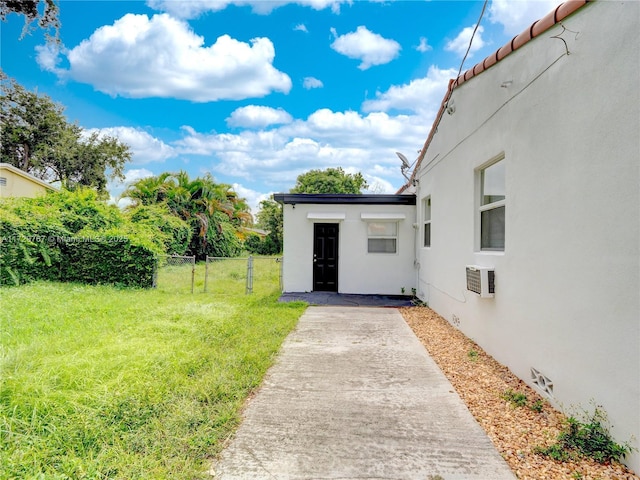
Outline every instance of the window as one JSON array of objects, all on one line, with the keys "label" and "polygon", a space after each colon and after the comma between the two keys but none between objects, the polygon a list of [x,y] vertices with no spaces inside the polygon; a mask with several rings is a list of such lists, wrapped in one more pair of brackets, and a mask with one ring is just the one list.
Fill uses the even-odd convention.
[{"label": "window", "polygon": [[480,246],[481,250],[486,250],[503,251],[505,246],[505,206],[506,202],[505,187],[505,163],[502,159],[485,168],[480,171]]},{"label": "window", "polygon": [[398,226],[397,222],[367,222],[368,248],[368,253],[388,253],[392,254],[397,253],[397,236]]},{"label": "window", "polygon": [[431,247],[431,197],[423,198],[423,231],[423,247]]},{"label": "window", "polygon": [[6,186],[7,184],[7,178],[5,177],[0,177],[0,186]]}]

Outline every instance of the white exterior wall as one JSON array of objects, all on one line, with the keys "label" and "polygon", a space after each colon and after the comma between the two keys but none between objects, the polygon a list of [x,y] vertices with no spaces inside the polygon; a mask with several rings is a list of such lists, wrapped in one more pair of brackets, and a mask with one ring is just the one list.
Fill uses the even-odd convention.
[{"label": "white exterior wall", "polygon": [[[313,245],[314,223],[339,223],[338,260],[338,292],[348,294],[378,294],[401,295],[403,286],[406,294],[410,295],[415,286],[416,276],[414,268],[415,250],[415,231],[413,227],[415,216],[415,206],[399,205],[353,205],[303,204],[297,203],[294,208],[291,204],[284,204],[284,241],[283,288],[285,292],[309,292],[313,290]],[[398,221],[398,252],[394,254],[367,254],[367,222],[361,219],[362,213],[404,214],[406,219]],[[328,214],[328,220],[306,218],[308,213],[317,214]],[[344,220],[330,219],[337,215],[344,215]]]},{"label": "white exterior wall", "polygon": [[[456,109],[452,116],[445,113],[421,166],[417,195],[418,221],[422,218],[421,198],[432,195],[432,248],[419,248],[418,296],[531,386],[530,370],[533,366],[554,382],[552,403],[567,412],[593,411],[594,402],[607,412],[615,439],[640,448],[640,123],[639,62],[640,2],[606,2],[590,3],[562,22],[569,31],[562,34],[571,53],[566,56],[563,42],[549,37],[563,32],[559,25],[537,37],[486,71],[455,89],[452,96]],[[505,252],[479,252],[479,167],[503,152],[506,164],[506,207]],[[465,289],[465,264],[495,266],[496,298],[482,299]],[[640,457],[636,450],[626,462],[640,473]]]}]

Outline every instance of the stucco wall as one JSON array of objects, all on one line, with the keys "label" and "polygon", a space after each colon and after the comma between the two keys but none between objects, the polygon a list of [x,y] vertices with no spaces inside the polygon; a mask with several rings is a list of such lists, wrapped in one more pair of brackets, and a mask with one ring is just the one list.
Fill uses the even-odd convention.
[{"label": "stucco wall", "polygon": [[[338,293],[367,294],[389,294],[400,295],[402,286],[408,296],[415,285],[416,277],[414,268],[415,248],[415,231],[413,224],[415,217],[415,206],[397,205],[334,205],[296,204],[295,208],[289,204],[284,204],[284,240],[283,287],[285,292],[304,292],[313,290],[313,243],[314,223],[339,223],[338,266]],[[398,252],[394,254],[367,254],[367,224],[361,217],[362,213],[392,213],[405,215],[405,219],[398,221]],[[307,219],[308,213],[344,216],[344,220],[335,220]]]},{"label": "stucco wall", "polygon": [[[640,4],[636,2],[594,2],[563,21],[567,33],[559,25],[453,91],[455,113],[444,115],[421,167],[417,194],[418,218],[422,218],[422,198],[432,195],[432,247],[419,249],[418,293],[429,305],[532,386],[530,368],[535,368],[553,381],[552,403],[569,412],[601,405],[608,414],[616,438],[640,447],[640,98],[639,87]],[[478,167],[502,153],[506,167],[506,220],[504,252],[479,252]],[[465,289],[465,268],[469,264],[495,266],[496,292],[494,299],[481,299]],[[640,457],[636,451],[627,462],[640,473]],[[568,42],[569,56],[562,41],[550,37],[560,34]]]},{"label": "stucco wall", "polygon": [[0,177],[6,179],[6,185],[0,184],[0,198],[13,197],[34,197],[45,194],[48,189],[44,186],[29,179],[22,175],[16,173],[9,169],[4,167],[0,167]]}]

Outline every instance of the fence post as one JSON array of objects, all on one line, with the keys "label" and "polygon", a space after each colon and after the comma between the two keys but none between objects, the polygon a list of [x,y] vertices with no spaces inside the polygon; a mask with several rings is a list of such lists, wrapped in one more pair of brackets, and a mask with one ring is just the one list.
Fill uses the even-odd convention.
[{"label": "fence post", "polygon": [[245,294],[250,294],[252,293],[253,285],[253,257],[251,254],[248,258],[247,262],[246,289]]},{"label": "fence post", "polygon": [[155,258],[154,268],[152,276],[152,288],[157,289],[158,276],[159,266],[160,261],[159,256],[156,255]]},{"label": "fence post", "polygon": [[195,263],[196,257],[194,256],[196,255],[192,256],[192,266],[191,285],[191,292],[193,295],[194,291],[195,273]]},{"label": "fence post", "polygon": [[279,263],[279,287],[281,293],[283,290],[283,257],[277,257],[276,259],[276,263]]},{"label": "fence post", "polygon": [[208,254],[206,257],[205,270],[204,290],[205,294],[207,291],[208,273],[209,258]]}]

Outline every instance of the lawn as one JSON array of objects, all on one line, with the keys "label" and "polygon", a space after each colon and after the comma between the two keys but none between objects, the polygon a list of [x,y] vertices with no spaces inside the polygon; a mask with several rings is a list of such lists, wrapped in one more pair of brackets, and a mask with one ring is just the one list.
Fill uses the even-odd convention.
[{"label": "lawn", "polygon": [[192,294],[160,288],[153,290],[127,290],[110,287],[39,282],[30,285],[0,289],[0,478],[87,479],[203,479],[210,459],[217,454],[238,423],[243,402],[260,383],[286,335],[291,331],[305,307],[304,303],[277,303],[277,284],[270,294],[218,295],[198,289]]}]

